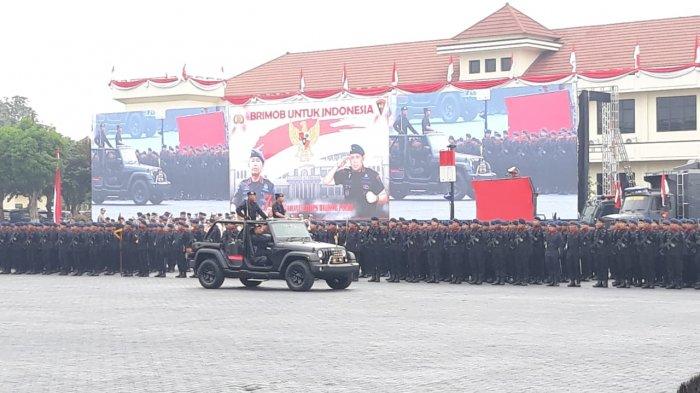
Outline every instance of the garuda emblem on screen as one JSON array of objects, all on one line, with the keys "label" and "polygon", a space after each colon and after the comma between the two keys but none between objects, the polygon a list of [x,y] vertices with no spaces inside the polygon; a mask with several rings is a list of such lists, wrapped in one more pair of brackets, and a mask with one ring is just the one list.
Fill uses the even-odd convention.
[{"label": "garuda emblem on screen", "polygon": [[311,148],[318,140],[320,132],[320,127],[317,119],[311,128],[307,128],[307,121],[305,120],[297,122],[297,127],[294,122],[289,122],[289,135],[292,145],[297,146],[297,151],[296,156],[300,161],[305,162],[311,160],[313,154]]}]

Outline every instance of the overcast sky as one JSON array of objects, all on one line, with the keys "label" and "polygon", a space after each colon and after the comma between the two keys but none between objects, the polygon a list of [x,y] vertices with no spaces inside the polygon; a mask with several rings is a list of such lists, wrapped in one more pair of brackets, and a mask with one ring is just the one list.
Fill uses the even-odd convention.
[{"label": "overcast sky", "polygon": [[[219,76],[222,65],[227,76],[235,75],[289,51],[293,52],[451,37],[503,6],[503,1],[387,1],[365,0],[339,1],[180,1],[132,0],[83,2],[60,1],[8,0],[2,4],[0,59],[0,97],[18,95],[27,96],[43,122],[56,126],[59,132],[74,138],[89,135],[92,115],[98,112],[123,110],[123,105],[112,100],[108,85],[113,65],[118,79],[179,74],[185,62],[189,74]],[[564,2],[524,0],[514,0],[511,4],[547,27],[554,28],[693,15],[700,15],[700,0],[666,0],[661,3],[634,1],[593,0]],[[653,7],[646,4],[659,4],[663,7]]]}]

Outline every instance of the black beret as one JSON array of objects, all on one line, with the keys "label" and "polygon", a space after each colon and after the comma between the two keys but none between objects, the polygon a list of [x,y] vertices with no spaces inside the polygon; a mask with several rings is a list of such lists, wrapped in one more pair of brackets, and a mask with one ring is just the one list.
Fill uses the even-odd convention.
[{"label": "black beret", "polygon": [[247,196],[256,195],[256,192],[254,191],[248,191],[247,194]]},{"label": "black beret", "polygon": [[282,193],[276,193],[275,196],[276,199],[282,197],[284,197],[284,194]]},{"label": "black beret", "polygon": [[378,221],[378,218],[376,217],[371,217],[371,221]]},{"label": "black beret", "polygon": [[364,150],[360,145],[356,144],[352,144],[350,150],[350,154],[358,154],[363,156],[365,155],[365,151]]},{"label": "black beret", "polygon": [[411,219],[411,223],[415,223],[418,224],[418,220],[416,219]]},{"label": "black beret", "polygon": [[261,151],[256,149],[252,149],[251,152],[250,158],[259,158],[264,165],[265,159]]}]

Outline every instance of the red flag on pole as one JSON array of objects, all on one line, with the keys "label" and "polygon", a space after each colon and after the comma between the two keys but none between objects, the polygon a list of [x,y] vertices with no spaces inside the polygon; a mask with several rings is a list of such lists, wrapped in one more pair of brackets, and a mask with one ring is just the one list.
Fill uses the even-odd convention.
[{"label": "red flag on pole", "polygon": [[62,181],[61,179],[60,160],[60,153],[57,149],[56,153],[56,157],[59,161],[56,168],[54,180],[54,198],[53,202],[54,218],[54,223],[60,224],[62,220],[62,189],[61,185]]},{"label": "red flag on pole", "polygon": [[618,209],[620,209],[622,205],[622,194],[621,185],[619,181],[616,181],[614,184],[615,193],[614,197],[615,207]]}]

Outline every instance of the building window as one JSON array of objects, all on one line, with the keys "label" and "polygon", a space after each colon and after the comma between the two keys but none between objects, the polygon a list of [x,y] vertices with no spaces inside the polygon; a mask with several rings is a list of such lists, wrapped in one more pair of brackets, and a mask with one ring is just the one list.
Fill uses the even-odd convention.
[{"label": "building window", "polygon": [[512,57],[506,57],[500,59],[501,67],[501,71],[510,71],[512,66]]},{"label": "building window", "polygon": [[656,100],[657,132],[670,131],[688,131],[697,129],[697,119],[696,96],[659,97]]},{"label": "building window", "polygon": [[635,99],[624,99],[619,101],[619,125],[620,133],[635,133]]},{"label": "building window", "polygon": [[469,73],[471,74],[475,74],[480,73],[480,60],[470,60],[469,63]]},{"label": "building window", "polygon": [[489,73],[492,72],[496,72],[496,60],[495,58],[493,59],[486,59],[485,62],[485,72]]},{"label": "building window", "polygon": [[603,195],[603,177],[602,173],[597,173],[596,176],[596,195]]}]

